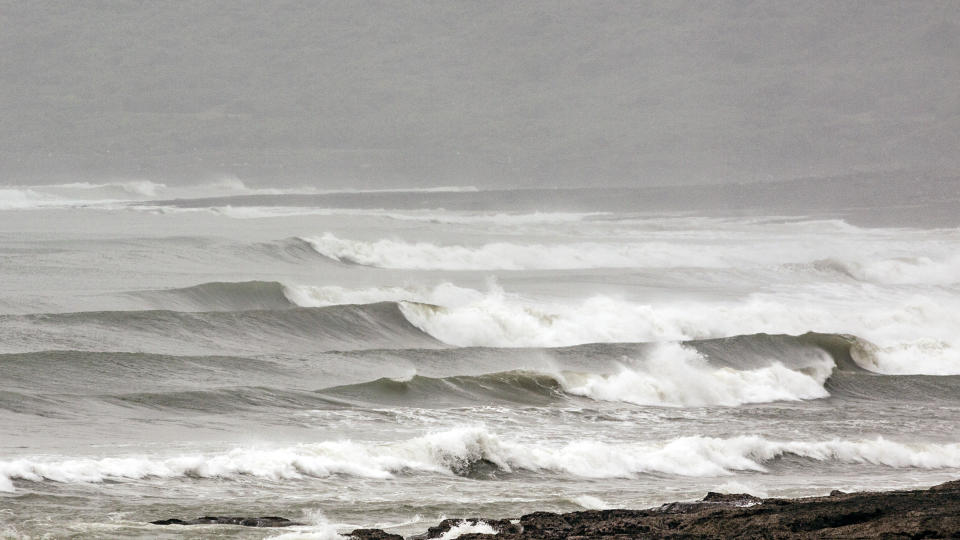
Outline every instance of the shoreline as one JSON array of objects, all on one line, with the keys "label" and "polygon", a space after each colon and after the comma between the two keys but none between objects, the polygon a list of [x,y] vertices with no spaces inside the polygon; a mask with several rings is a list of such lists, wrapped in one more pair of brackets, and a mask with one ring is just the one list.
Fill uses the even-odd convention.
[{"label": "shoreline", "polygon": [[[578,511],[565,513],[535,512],[513,519],[490,519],[475,517],[445,519],[422,534],[405,537],[379,529],[357,529],[342,535],[353,540],[424,540],[456,537],[462,540],[622,540],[638,538],[764,538],[801,539],[824,538],[960,538],[960,480],[954,480],[925,489],[844,493],[836,490],[827,496],[796,498],[761,498],[746,494],[725,494],[710,492],[700,501],[667,503],[657,508],[638,510],[619,509]],[[284,527],[305,525],[279,517],[208,517],[190,520],[168,519],[151,522],[158,525],[187,525],[226,524],[254,527]]]},{"label": "shoreline", "polygon": [[[903,538],[960,538],[960,480],[954,480],[926,489],[844,493],[836,490],[827,496],[788,499],[782,498],[761,498],[746,494],[708,493],[701,501],[668,503],[658,508],[639,510],[593,510],[564,513],[534,512],[513,520],[487,520],[482,518],[448,519],[420,535],[410,536],[407,540],[436,539],[458,526],[470,530],[481,521],[497,532],[496,536],[471,532],[456,537],[462,540],[558,540],[563,539],[594,540],[621,540],[637,538]],[[356,540],[405,540],[402,536],[375,529],[359,529],[343,535]]]}]

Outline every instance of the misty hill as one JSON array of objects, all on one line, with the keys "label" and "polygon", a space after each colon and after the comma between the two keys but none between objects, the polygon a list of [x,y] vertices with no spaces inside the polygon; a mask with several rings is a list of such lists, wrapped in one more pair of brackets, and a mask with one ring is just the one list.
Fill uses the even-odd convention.
[{"label": "misty hill", "polygon": [[230,2],[5,2],[0,14],[0,183],[110,175],[147,177],[175,183],[213,174],[232,174],[259,182],[290,181],[320,185],[648,185],[752,180],[892,169],[960,169],[960,5],[956,2],[540,2]]}]

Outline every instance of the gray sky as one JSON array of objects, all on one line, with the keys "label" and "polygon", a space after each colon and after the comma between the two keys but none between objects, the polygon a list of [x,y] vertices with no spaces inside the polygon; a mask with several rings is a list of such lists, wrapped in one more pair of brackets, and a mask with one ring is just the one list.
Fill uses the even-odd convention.
[{"label": "gray sky", "polygon": [[0,184],[132,176],[173,183],[205,181],[216,175],[235,175],[254,184],[303,184],[364,187],[469,184],[481,186],[659,185],[675,183],[748,181],[896,169],[958,170],[960,161],[960,2],[356,2],[218,1],[196,2],[0,2]]}]

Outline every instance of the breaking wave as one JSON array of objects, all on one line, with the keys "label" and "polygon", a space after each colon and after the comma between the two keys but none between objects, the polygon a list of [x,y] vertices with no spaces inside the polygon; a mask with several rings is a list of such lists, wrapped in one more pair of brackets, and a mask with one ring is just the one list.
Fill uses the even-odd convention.
[{"label": "breaking wave", "polygon": [[737,471],[767,472],[778,458],[790,456],[812,461],[883,466],[893,468],[960,468],[960,443],[907,444],[882,438],[849,440],[793,441],[771,440],[757,435],[726,438],[690,436],[670,440],[629,443],[577,440],[563,444],[535,443],[503,438],[481,426],[448,430],[398,442],[382,443],[342,440],[299,445],[285,448],[237,448],[221,454],[198,454],[167,457],[153,456],[132,456],[97,459],[83,458],[26,457],[0,461],[0,491],[14,492],[14,481],[77,483],[120,482],[140,479],[199,478],[237,479],[250,477],[279,482],[342,475],[385,480],[399,474],[429,474],[479,476],[528,472],[550,473],[581,478],[628,478],[651,474],[704,477],[729,475]]},{"label": "breaking wave", "polygon": [[329,232],[321,236],[303,238],[320,254],[336,261],[380,268],[432,270],[507,270],[663,267],[679,266],[722,267],[727,263],[702,252],[692,259],[690,249],[665,242],[651,242],[640,244],[608,244],[586,243],[546,245],[542,244],[522,245],[502,242],[490,243],[479,246],[441,245],[425,242],[410,243],[386,239],[370,242],[341,239]]},{"label": "breaking wave", "polygon": [[572,223],[606,215],[602,212],[552,212],[504,213],[453,212],[442,210],[409,210],[405,211],[381,209],[349,208],[332,208],[300,206],[215,206],[200,208],[186,208],[174,209],[169,207],[141,205],[137,209],[164,212],[184,211],[188,212],[203,211],[236,219],[261,219],[297,216],[356,216],[378,218],[391,220],[440,224],[511,226],[534,224],[549,224]]},{"label": "breaking wave", "polygon": [[824,398],[829,395],[823,385],[833,371],[834,363],[825,352],[816,364],[797,370],[791,369],[776,361],[769,366],[747,370],[710,366],[704,356],[696,350],[675,344],[659,345],[647,358],[620,367],[617,373],[606,375],[587,373],[561,373],[558,379],[566,392],[605,401],[620,401],[642,405],[691,406],[707,406],[714,405],[733,406],[750,403]]},{"label": "breaking wave", "polygon": [[865,260],[856,260],[833,258],[813,262],[814,267],[831,269],[860,281],[866,282],[892,285],[917,283],[935,285],[948,285],[960,283],[960,253],[937,260],[927,256],[908,256],[893,258],[876,258]]},{"label": "breaking wave", "polygon": [[[588,406],[583,400],[661,407],[738,406],[744,404],[829,398],[844,401],[941,403],[955,405],[960,399],[960,376],[879,375],[858,367],[863,343],[850,336],[811,334],[801,336],[755,335],[673,344],[595,344],[559,349],[450,349],[366,350],[333,353],[313,364],[233,356],[183,356],[117,352],[51,351],[0,355],[7,390],[0,392],[0,410],[52,417],[72,417],[92,406],[91,400],[118,406],[228,414],[257,409],[343,409],[375,410],[386,406],[419,409],[473,408],[492,405],[533,407]],[[367,381],[317,389],[317,383],[327,380],[356,380]],[[454,375],[432,376],[417,374],[418,370],[437,371],[437,366]],[[498,366],[538,366],[500,371]],[[383,372],[393,372],[395,378],[382,377]]]},{"label": "breaking wave", "polygon": [[906,297],[896,303],[888,301],[837,306],[823,299],[804,295],[754,294],[738,302],[674,302],[667,304],[647,304],[600,295],[575,303],[538,302],[508,293],[495,286],[483,296],[465,295],[462,302],[441,305],[403,301],[400,309],[414,325],[445,343],[460,346],[523,347],[557,347],[596,342],[675,342],[763,333],[800,335],[809,332],[854,334],[868,340],[862,359],[864,367],[881,373],[947,375],[960,373],[960,346],[954,321],[958,306],[916,295]]},{"label": "breaking wave", "polygon": [[[905,232],[895,242],[875,233],[863,232],[860,236],[836,238],[824,230],[808,236],[785,248],[781,237],[764,230],[748,230],[728,232],[646,231],[637,236],[613,228],[594,231],[593,237],[620,238],[619,242],[583,241],[556,243],[518,243],[499,241],[475,245],[443,244],[383,238],[370,241],[345,239],[328,232],[319,236],[303,237],[320,255],[340,262],[388,269],[474,271],[512,270],[559,270],[613,268],[698,268],[742,270],[764,268],[774,272],[789,270],[810,278],[822,279],[824,271],[847,280],[888,285],[951,285],[960,281],[960,256],[951,244],[933,240],[922,231]],[[540,219],[537,215],[489,217],[495,224],[516,225],[522,221]],[[427,219],[448,222],[477,220],[478,216],[441,215]],[[389,217],[399,219],[420,219],[425,216],[395,214]],[[569,234],[576,235],[583,231],[573,230]],[[583,219],[575,215],[561,217]],[[593,219],[592,224],[604,223]]]},{"label": "breaking wave", "polygon": [[[591,343],[636,343],[681,342],[758,334],[800,335],[810,332],[850,334],[861,337],[858,360],[862,367],[883,374],[960,375],[960,340],[956,332],[955,314],[960,305],[915,294],[869,298],[868,294],[880,294],[873,288],[755,293],[736,301],[674,301],[667,303],[646,303],[602,295],[566,302],[538,300],[506,292],[494,283],[485,291],[443,283],[430,287],[415,285],[354,289],[335,286],[310,286],[256,281],[230,283],[212,282],[186,288],[128,293],[156,310],[0,316],[0,352],[58,349],[142,351],[177,354],[221,354],[215,347],[225,347],[229,354],[244,354],[236,345],[250,344],[255,336],[267,344],[309,344],[323,350],[428,347],[441,343],[456,347],[551,348]],[[283,254],[295,259],[314,252],[297,240],[285,245]],[[162,340],[157,350],[143,347],[157,343]],[[142,339],[144,346],[130,347]]]},{"label": "breaking wave", "polygon": [[677,344],[661,344],[650,348],[645,357],[634,359],[622,357],[614,373],[596,373],[567,370],[552,372],[513,371],[473,376],[458,376],[442,378],[415,376],[407,380],[382,378],[371,382],[325,389],[322,394],[349,400],[391,404],[406,403],[458,404],[502,401],[536,404],[550,403],[562,395],[579,396],[601,401],[625,402],[640,405],[682,407],[707,406],[733,406],[751,403],[816,399],[830,396],[823,385],[834,369],[834,360],[823,350],[820,356],[804,363],[803,367],[792,369],[775,360],[769,361],[766,366],[743,370],[709,364],[704,355],[695,349]]},{"label": "breaking wave", "polygon": [[[863,338],[860,365],[877,373],[947,375],[960,374],[960,340],[956,332],[955,313],[960,307],[946,299],[936,301],[925,295],[879,291],[875,288],[838,287],[778,292],[754,293],[739,301],[673,301],[669,303],[646,303],[602,295],[564,302],[537,300],[506,292],[492,281],[486,291],[444,283],[434,286],[410,285],[355,289],[336,286],[289,285],[276,282],[245,282],[237,283],[208,283],[181,289],[129,293],[147,301],[150,307],[191,311],[264,309],[285,310],[296,307],[336,309],[340,306],[392,303],[404,322],[446,344],[461,347],[561,347],[590,343],[682,342],[762,333],[799,335],[809,332],[852,334]],[[283,250],[288,257],[305,257],[314,252],[301,242],[292,240]],[[367,336],[376,336],[376,317],[362,319],[361,328],[368,328]],[[292,314],[262,314],[264,320],[272,316],[282,320]],[[397,318],[387,318],[389,328],[397,325]]]}]

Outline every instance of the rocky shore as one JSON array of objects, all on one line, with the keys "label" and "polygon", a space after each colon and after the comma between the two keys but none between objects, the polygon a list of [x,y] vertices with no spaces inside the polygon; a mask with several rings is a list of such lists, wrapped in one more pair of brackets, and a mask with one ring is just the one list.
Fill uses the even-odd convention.
[{"label": "rocky shore", "polygon": [[[887,539],[960,538],[960,479],[923,490],[845,493],[834,491],[830,496],[793,499],[761,498],[746,494],[728,494],[710,493],[700,501],[671,503],[652,510],[604,510],[563,513],[535,512],[510,521],[478,518],[448,519],[409,540],[424,540],[452,536],[451,529],[465,532],[456,538],[463,540],[489,540],[495,532],[497,540],[618,540],[642,538],[763,538],[792,539],[833,538],[883,538]],[[405,540],[401,536],[376,529],[358,529],[344,535],[357,540]],[[270,523],[256,526],[282,526],[295,523],[277,518],[260,518]],[[202,520],[165,520],[173,524],[202,523]],[[486,533],[466,531],[484,529]]]}]

